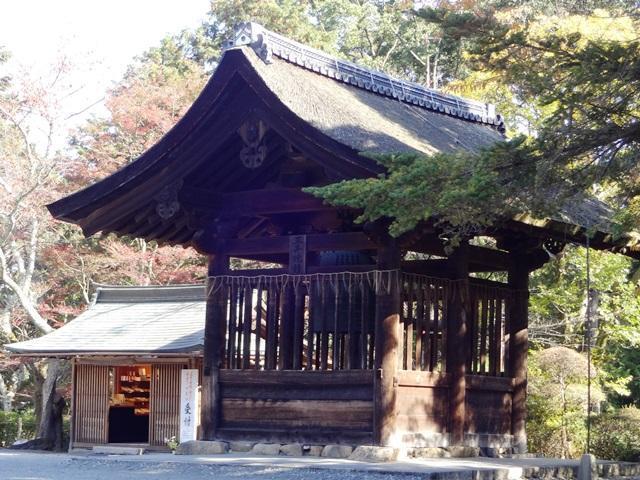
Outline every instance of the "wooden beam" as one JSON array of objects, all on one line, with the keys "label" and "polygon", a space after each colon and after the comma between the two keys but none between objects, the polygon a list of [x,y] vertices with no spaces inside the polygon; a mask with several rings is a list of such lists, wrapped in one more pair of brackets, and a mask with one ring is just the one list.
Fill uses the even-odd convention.
[{"label": "wooden beam", "polygon": [[[201,437],[205,440],[213,440],[216,436],[217,430],[220,426],[221,414],[221,396],[219,383],[220,371],[224,355],[224,349],[226,333],[226,298],[222,289],[215,292],[211,290],[212,283],[207,281],[207,297],[204,340],[202,390],[201,425]],[[209,258],[208,277],[227,273],[229,261],[226,255],[218,255]]]},{"label": "wooden beam", "polygon": [[463,240],[460,245],[449,258],[451,273],[451,279],[455,281],[453,288],[453,294],[449,301],[446,320],[447,324],[446,344],[445,348],[446,356],[446,371],[450,378],[449,399],[449,430],[451,437],[451,444],[456,445],[462,445],[464,441],[464,434],[466,415],[466,370],[468,350],[467,314],[465,302],[469,297],[468,287],[469,283],[468,271],[469,255],[469,244]]},{"label": "wooden beam", "polygon": [[[359,272],[367,272],[376,270],[376,265],[360,265],[330,266],[308,266],[306,274],[325,273]],[[288,268],[267,268],[263,269],[253,269],[231,270],[224,275],[230,276],[270,276],[290,274]]]},{"label": "wooden beam", "polygon": [[[402,270],[405,272],[417,274],[426,275],[437,277],[449,278],[451,274],[450,269],[450,263],[445,259],[435,259],[433,260],[407,260],[402,262]],[[475,262],[469,262],[469,272],[489,272],[502,271],[502,267],[493,267]]]},{"label": "wooden beam", "polygon": [[527,442],[525,425],[526,421],[527,360],[528,342],[528,322],[529,278],[528,259],[522,254],[512,253],[512,260],[508,276],[508,283],[513,292],[513,299],[509,316],[509,361],[508,370],[509,376],[513,378],[514,384],[512,400],[511,427],[511,432],[513,436],[513,447],[516,453],[525,453],[527,449]]},{"label": "wooden beam", "polygon": [[368,272],[376,270],[376,265],[333,265],[319,266],[307,266],[307,273],[311,274],[314,273],[330,273],[353,272]]},{"label": "wooden beam", "polygon": [[[289,253],[289,236],[276,236],[270,237],[225,240],[221,253],[231,256],[242,257],[248,255],[262,255],[272,254]],[[350,232],[346,233],[340,233],[307,235],[307,251],[354,250],[372,250],[377,247],[365,234],[358,232]],[[216,248],[211,246],[208,248]]]},{"label": "wooden beam", "polygon": [[293,235],[289,237],[289,260],[288,264],[289,268],[289,273],[294,274],[301,274],[306,273],[307,263],[307,240],[305,235]]},{"label": "wooden beam", "polygon": [[186,204],[205,210],[210,215],[221,217],[258,216],[285,213],[309,212],[336,209],[323,203],[323,200],[303,192],[296,188],[286,188],[255,190],[227,193],[217,193],[207,189],[192,187],[184,187],[180,193],[180,200]]},{"label": "wooden beam", "polygon": [[[574,243],[580,245],[584,245],[586,241],[585,238],[588,233],[586,228],[565,223],[555,220],[548,220],[540,223],[540,225],[534,225],[515,220],[506,221],[505,230],[507,231],[520,232],[532,237],[544,240],[552,239],[564,243]],[[634,240],[630,237],[622,237],[616,240],[612,234],[599,231],[594,234],[590,241],[590,247],[600,250],[606,250],[623,254],[632,258],[640,259],[640,250],[637,246],[633,246]]]},{"label": "wooden beam", "polygon": [[252,269],[230,270],[223,275],[234,277],[251,277],[270,276],[285,275],[288,273],[288,269],[284,268],[266,268],[262,269]]},{"label": "wooden beam", "polygon": [[466,375],[466,388],[469,390],[475,390],[490,391],[494,392],[498,391],[503,392],[512,392],[513,390],[514,383],[512,378],[481,375]]},{"label": "wooden beam", "polygon": [[[474,271],[506,271],[509,266],[510,258],[508,252],[474,245],[468,245],[468,255],[470,266],[474,265]],[[448,256],[443,243],[437,236],[428,236],[421,239],[408,247],[412,251],[444,257]]]},{"label": "wooden beam", "polygon": [[[374,443],[383,446],[392,446],[395,440],[397,408],[398,381],[397,377],[398,367],[398,353],[402,348],[402,338],[400,326],[401,308],[400,282],[395,273],[391,273],[393,280],[388,290],[380,289],[376,294],[375,339],[375,367],[376,371],[374,389]],[[400,249],[395,239],[388,238],[385,245],[378,249],[378,269],[383,270],[399,270],[401,258]]]}]

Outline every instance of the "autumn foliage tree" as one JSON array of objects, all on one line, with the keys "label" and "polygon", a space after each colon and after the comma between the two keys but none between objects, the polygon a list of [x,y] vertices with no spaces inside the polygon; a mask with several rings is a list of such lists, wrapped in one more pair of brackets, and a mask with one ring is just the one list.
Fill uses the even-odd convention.
[{"label": "autumn foliage tree", "polygon": [[[205,84],[206,74],[202,66],[184,56],[175,39],[166,38],[159,47],[152,49],[131,66],[125,77],[109,94],[105,103],[110,115],[106,118],[92,119],[73,133],[70,142],[75,154],[77,167],[63,176],[63,184],[66,191],[71,192],[108,175],[132,161],[149,148],[180,119]],[[118,238],[112,235],[95,239],[84,239],[76,227],[61,227],[66,241],[46,252],[47,258],[62,271],[68,272],[71,280],[87,300],[91,283],[124,284],[160,284],[193,282],[203,278],[205,272],[201,257],[194,252],[177,247],[163,247],[154,242],[149,243],[142,239]]]},{"label": "autumn foliage tree", "polygon": [[[46,270],[40,263],[43,246],[56,241],[55,225],[44,208],[44,203],[54,199],[57,193],[57,179],[61,169],[62,157],[55,145],[65,113],[60,103],[69,93],[66,80],[70,65],[62,58],[52,67],[52,79],[33,78],[25,73],[18,78],[5,80],[0,95],[0,228],[0,342],[15,341],[51,332],[55,324],[55,319],[46,315],[40,307],[41,299],[51,287]],[[0,374],[0,398],[4,411],[12,409],[17,391],[31,376],[35,381],[37,394],[36,411],[39,421],[38,436],[43,438],[47,446],[53,446],[59,436],[51,428],[52,408],[56,390],[56,382],[62,371],[59,362],[55,360],[32,363],[0,359],[6,366]]]},{"label": "autumn foliage tree", "polygon": [[[92,120],[76,132],[67,149],[58,142],[66,133],[62,130],[69,115],[62,101],[70,93],[57,85],[66,85],[71,66],[62,60],[54,71],[53,82],[43,83],[23,75],[12,81],[5,80],[0,95],[0,237],[0,343],[19,341],[50,332],[75,316],[88,305],[96,284],[157,284],[194,282],[202,279],[205,273],[201,258],[193,251],[162,246],[139,239],[108,237],[86,239],[76,227],[52,220],[44,205],[102,177],[134,159],[153,144],[181,117],[203,85],[204,73],[201,67],[185,59],[170,64],[171,45],[168,40],[160,49],[151,50],[131,68],[122,82],[110,93],[106,103],[110,113],[109,118]],[[59,435],[50,431],[52,406],[58,380],[65,371],[64,365],[54,360],[35,363],[3,358],[0,379],[0,398],[4,410],[12,410],[17,392],[26,385],[32,385],[40,427],[38,434],[46,442],[38,445],[61,447]]]}]

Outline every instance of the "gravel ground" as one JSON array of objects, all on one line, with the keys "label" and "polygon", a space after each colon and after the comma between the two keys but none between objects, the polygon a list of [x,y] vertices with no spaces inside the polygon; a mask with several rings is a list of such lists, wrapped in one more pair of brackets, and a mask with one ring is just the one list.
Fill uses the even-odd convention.
[{"label": "gravel ground", "polygon": [[205,479],[226,480],[234,480],[251,478],[261,480],[365,480],[420,480],[423,476],[408,474],[391,474],[342,470],[329,470],[257,466],[253,467],[218,465],[206,465],[182,463],[161,463],[120,461],[116,459],[94,456],[79,458],[61,454],[4,451],[0,450],[0,480],[130,480],[134,478],[142,480],[146,479],[163,480],[201,480]]}]

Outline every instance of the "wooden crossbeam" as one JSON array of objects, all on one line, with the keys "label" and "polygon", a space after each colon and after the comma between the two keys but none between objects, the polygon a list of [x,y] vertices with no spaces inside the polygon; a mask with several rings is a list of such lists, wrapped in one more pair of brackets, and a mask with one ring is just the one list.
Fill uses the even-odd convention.
[{"label": "wooden crossbeam", "polygon": [[[230,256],[243,257],[253,255],[261,255],[289,253],[289,236],[275,236],[271,237],[240,239],[232,239],[224,240],[218,248],[220,252]],[[351,232],[347,233],[315,234],[307,236],[307,251],[354,250],[374,250],[376,246],[365,234],[358,232]]]},{"label": "wooden crossbeam", "polygon": [[[508,252],[472,245],[468,245],[468,255],[470,263],[474,264],[476,268],[487,267],[491,268],[487,270],[475,270],[478,271],[492,271],[507,270],[510,264],[510,257]],[[421,239],[410,247],[411,250],[422,253],[447,257],[443,243],[436,236],[431,237],[426,237]]]},{"label": "wooden crossbeam", "polygon": [[[402,270],[409,273],[445,277],[449,276],[450,265],[446,259],[434,259],[432,260],[407,260],[402,262]],[[469,261],[469,272],[486,272],[503,271],[502,267],[495,265],[487,265],[487,264],[474,261]]]},{"label": "wooden crossbeam", "polygon": [[222,218],[235,218],[241,216],[257,216],[273,214],[309,212],[327,210],[334,208],[324,204],[322,200],[303,192],[299,189],[293,188],[258,190],[228,193],[217,193],[205,189],[193,187],[184,187],[180,193],[180,201],[204,211],[208,214]]}]

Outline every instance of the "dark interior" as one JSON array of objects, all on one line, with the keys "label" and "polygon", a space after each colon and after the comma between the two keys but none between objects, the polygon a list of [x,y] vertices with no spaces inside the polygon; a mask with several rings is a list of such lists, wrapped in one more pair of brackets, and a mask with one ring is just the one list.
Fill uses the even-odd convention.
[{"label": "dark interior", "polygon": [[149,402],[151,375],[151,365],[114,366],[111,373],[111,396],[108,420],[109,424],[108,443],[149,443]]},{"label": "dark interior", "polygon": [[149,439],[149,415],[136,415],[134,407],[118,406],[111,406],[109,410],[109,434],[108,439],[109,443],[148,443]]}]

